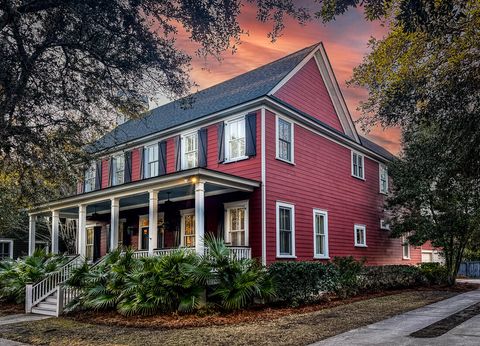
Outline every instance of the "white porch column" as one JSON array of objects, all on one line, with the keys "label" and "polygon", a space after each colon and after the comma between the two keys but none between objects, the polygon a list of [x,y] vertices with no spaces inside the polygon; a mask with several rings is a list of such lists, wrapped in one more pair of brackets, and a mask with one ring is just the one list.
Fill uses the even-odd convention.
[{"label": "white porch column", "polygon": [[150,190],[149,193],[149,245],[148,249],[150,254],[153,254],[154,249],[157,248],[158,240],[158,233],[157,229],[158,219],[158,190]]},{"label": "white porch column", "polygon": [[195,235],[195,249],[198,255],[203,255],[204,253],[204,219],[205,221],[204,214],[205,205],[204,200],[205,196],[204,185],[204,181],[200,181],[195,184],[195,230],[196,234]]},{"label": "white porch column", "polygon": [[52,213],[52,229],[51,233],[52,239],[51,243],[52,245],[51,251],[54,255],[59,253],[59,220],[60,222],[59,215],[59,211],[57,210],[53,210]]},{"label": "white porch column", "polygon": [[38,218],[34,215],[30,214],[29,217],[29,236],[28,251],[28,255],[30,256],[34,253],[35,249],[35,243],[36,223],[36,218]]},{"label": "white porch column", "polygon": [[111,235],[110,242],[110,251],[112,251],[118,248],[118,243],[119,221],[119,199],[117,198],[112,198],[111,201],[111,213],[110,234]]},{"label": "white porch column", "polygon": [[78,228],[77,239],[78,248],[77,250],[78,254],[85,258],[86,254],[86,205],[82,204],[83,205],[79,205],[78,220]]}]

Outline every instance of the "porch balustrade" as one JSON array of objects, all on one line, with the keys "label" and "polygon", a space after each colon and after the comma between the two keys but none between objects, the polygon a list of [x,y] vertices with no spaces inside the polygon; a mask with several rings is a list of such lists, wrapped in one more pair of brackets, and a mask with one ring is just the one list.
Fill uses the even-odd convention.
[{"label": "porch balustrade", "polygon": [[[230,254],[231,258],[242,259],[251,259],[251,247],[228,247]],[[153,256],[164,256],[178,250],[178,248],[172,248],[170,249],[155,249],[153,252]],[[134,258],[139,258],[152,256],[151,255],[148,250],[139,250],[134,253]],[[193,248],[183,248],[194,253],[195,249]],[[204,251],[205,255],[208,256],[208,248],[205,248]]]}]

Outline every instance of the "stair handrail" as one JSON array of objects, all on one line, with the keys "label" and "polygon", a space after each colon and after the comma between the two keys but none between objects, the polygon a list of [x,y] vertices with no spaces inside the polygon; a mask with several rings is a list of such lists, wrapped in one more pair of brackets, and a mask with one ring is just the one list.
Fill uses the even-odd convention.
[{"label": "stair handrail", "polygon": [[58,285],[66,281],[72,275],[72,271],[80,266],[83,262],[83,258],[78,254],[56,271],[48,273],[45,278],[33,285],[27,285],[27,292],[26,299],[27,311],[46,298],[57,290]]}]

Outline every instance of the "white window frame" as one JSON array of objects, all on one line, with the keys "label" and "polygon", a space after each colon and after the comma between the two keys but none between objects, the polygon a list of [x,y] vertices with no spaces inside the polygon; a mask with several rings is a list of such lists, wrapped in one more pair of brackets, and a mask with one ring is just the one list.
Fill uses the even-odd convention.
[{"label": "white window frame", "polygon": [[[358,179],[365,180],[365,160],[364,155],[352,150],[351,153],[351,175],[356,178]],[[359,168],[358,161],[359,157],[361,161],[361,176],[359,173],[360,172],[358,169]],[[357,167],[357,173],[355,173],[355,168],[354,159],[355,155],[357,158],[356,162]]]},{"label": "white window frame", "polygon": [[[276,159],[292,164],[294,164],[294,123],[284,117],[277,115],[276,116]],[[279,124],[280,120],[281,120],[290,124],[291,133],[290,134],[290,160],[283,158],[281,158],[279,154],[280,152],[280,139],[279,132],[280,128]]]},{"label": "white window frame", "polygon": [[[113,168],[112,173],[113,171],[112,184],[113,186],[120,185],[124,183],[125,181],[125,157],[123,153],[119,153],[121,154],[114,155],[112,159]],[[123,167],[121,171],[122,173],[122,179],[119,183],[118,178],[118,173],[120,172],[117,167],[117,161],[120,157],[123,161]]]},{"label": "white window frame", "polygon": [[[158,143],[153,143],[155,144],[146,145],[144,148],[145,157],[143,158],[144,160],[144,176],[145,178],[149,178],[157,176],[159,171],[159,156]],[[153,148],[154,153],[156,149],[157,156],[156,154],[156,160],[149,161],[149,154],[150,148]],[[156,174],[152,175],[151,176],[151,172],[150,165],[155,164],[156,162]]]},{"label": "white window frame", "polygon": [[[195,218],[195,209],[193,208],[189,209],[186,209],[180,210],[181,220],[181,243],[181,247],[185,247],[184,236],[185,238],[185,216],[189,215],[193,215]],[[195,228],[194,237],[197,237],[197,231]],[[196,226],[195,223],[195,219],[194,222],[194,227]],[[194,246],[192,247],[195,247],[195,243]]]},{"label": "white window frame", "polygon": [[224,239],[226,243],[232,243],[229,235],[230,231],[229,210],[234,209],[241,208],[245,208],[245,245],[242,246],[249,247],[249,201],[244,199],[243,201],[239,201],[228,203],[224,203],[225,217],[224,223],[225,229]]},{"label": "white window frame", "polygon": [[[314,251],[314,255],[313,257],[317,259],[330,259],[329,254],[328,231],[328,213],[326,210],[318,209],[313,209],[313,239]],[[320,215],[324,217],[325,234],[324,235],[324,245],[325,253],[323,254],[318,254],[317,251],[318,250],[316,244],[317,244],[316,239],[317,234],[316,223],[316,215]]]},{"label": "white window frame", "polygon": [[390,224],[385,221],[387,220],[383,219],[380,219],[380,229],[385,230],[390,230]]},{"label": "white window frame", "polygon": [[[84,188],[84,192],[90,192],[95,190],[96,174],[96,163],[94,162],[86,169],[85,174]],[[92,172],[91,177],[90,175],[87,179],[87,174],[90,172]],[[86,188],[89,187],[89,189]]]},{"label": "white window frame", "polygon": [[13,251],[14,241],[11,239],[0,239],[0,243],[10,244],[9,249],[9,258],[12,259],[13,259]]},{"label": "white window frame", "polygon": [[[354,243],[355,247],[367,247],[366,234],[366,225],[359,224],[355,224],[354,227]],[[357,242],[357,231],[359,231],[359,230],[363,232],[363,236],[364,242],[363,244]]]},{"label": "white window frame", "polygon": [[[379,163],[379,189],[380,193],[384,194],[388,194],[389,184],[388,179],[388,171],[387,166],[381,163]],[[383,171],[385,174],[385,189],[383,185],[382,175]]]},{"label": "white window frame", "polygon": [[[246,145],[246,119],[245,115],[241,115],[243,116],[236,117],[225,121],[224,124],[225,130],[224,137],[225,163],[238,161],[246,159],[248,159],[248,155],[245,155]],[[240,121],[243,120],[244,126],[244,154],[237,157],[231,157],[229,141],[231,124]]]},{"label": "white window frame", "polygon": [[[410,244],[409,244],[406,236],[402,236],[401,238],[402,242],[402,259],[406,260],[410,260],[411,258]],[[407,255],[405,255],[405,249],[407,249]]]},{"label": "white window frame", "polygon": [[[295,251],[295,205],[288,203],[280,202],[276,201],[276,238],[277,258],[296,258]],[[280,212],[279,214],[280,208],[287,208],[291,209],[291,213],[292,243],[291,241],[292,249],[291,254],[281,254],[280,251],[280,218],[279,220]]]},{"label": "white window frame", "polygon": [[[198,130],[194,130],[196,131],[190,131],[181,135],[181,165],[183,170],[194,168],[198,167],[199,155],[199,145]],[[195,136],[196,142],[196,150],[193,150],[188,153],[195,153],[196,157],[194,166],[190,167],[187,167],[186,153],[186,141],[187,137],[192,137],[190,136]]]}]

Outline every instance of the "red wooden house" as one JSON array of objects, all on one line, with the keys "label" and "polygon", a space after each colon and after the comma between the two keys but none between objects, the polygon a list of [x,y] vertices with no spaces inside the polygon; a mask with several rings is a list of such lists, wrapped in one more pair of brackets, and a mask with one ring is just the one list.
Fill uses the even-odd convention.
[{"label": "red wooden house", "polygon": [[48,215],[52,218],[52,251],[59,252],[59,225],[66,219],[78,219],[78,253],[92,260],[98,259],[111,249],[121,246],[130,246],[138,250],[138,256],[161,255],[179,247],[191,247],[200,253],[205,253],[203,238],[207,231],[223,238],[237,257],[257,257],[264,265],[279,260],[327,260],[336,256],[353,256],[367,259],[367,264],[402,264],[417,263],[422,260],[422,250],[389,237],[388,225],[384,221],[383,204],[389,185],[388,173],[385,165],[393,157],[389,152],[358,134],[347,108],[322,44],[316,44],[193,95],[194,104],[190,107],[178,100],[154,109],[141,118],[127,121],[88,148],[99,158],[88,168],[76,195],[33,208],[30,215],[30,252],[34,249],[36,217]]}]

